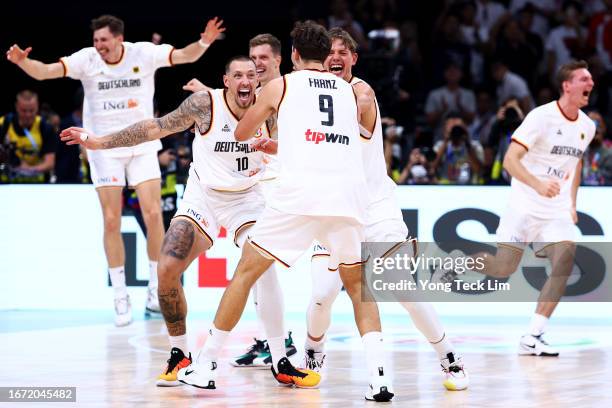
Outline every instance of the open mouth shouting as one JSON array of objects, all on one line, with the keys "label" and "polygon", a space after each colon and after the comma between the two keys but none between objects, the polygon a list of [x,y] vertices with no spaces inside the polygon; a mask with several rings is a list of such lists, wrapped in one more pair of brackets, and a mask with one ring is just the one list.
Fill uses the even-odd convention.
[{"label": "open mouth shouting", "polygon": [[329,66],[329,71],[335,75],[337,76],[341,76],[344,68],[344,64],[340,63],[331,63]]},{"label": "open mouth shouting", "polygon": [[252,99],[252,92],[251,88],[239,88],[237,94],[237,98],[240,105],[243,106],[250,104]]}]

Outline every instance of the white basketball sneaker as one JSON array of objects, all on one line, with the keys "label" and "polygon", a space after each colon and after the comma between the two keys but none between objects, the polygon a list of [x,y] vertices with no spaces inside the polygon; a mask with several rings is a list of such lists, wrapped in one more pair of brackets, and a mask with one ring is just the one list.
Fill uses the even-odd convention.
[{"label": "white basketball sneaker", "polygon": [[201,363],[195,362],[186,367],[179,370],[177,374],[177,379],[182,383],[190,385],[198,388],[209,389],[215,389],[215,386],[217,363],[213,361],[205,361]]},{"label": "white basketball sneaker", "polygon": [[306,349],[304,356],[303,368],[311,370],[320,373],[322,370],[326,356],[325,352],[317,352],[313,349]]},{"label": "white basketball sneaker", "polygon": [[442,369],[445,374],[445,379],[443,384],[446,389],[452,391],[458,391],[467,389],[469,385],[469,376],[463,365],[462,357],[452,353],[448,353],[446,358],[440,360]]},{"label": "white basketball sneaker", "polygon": [[146,312],[155,313],[160,313],[160,307],[158,297],[157,287],[153,287],[149,286],[147,290],[147,294],[146,309],[145,307]]},{"label": "white basketball sneaker", "polygon": [[393,391],[392,382],[390,378],[384,374],[383,367],[379,367],[376,375],[371,376],[370,381],[369,387],[365,395],[365,399],[370,401],[383,402],[387,402],[391,400],[394,395]]},{"label": "white basketball sneaker", "polygon": [[520,340],[518,355],[529,355],[538,356],[555,357],[559,356],[559,351],[549,345],[542,337],[543,333],[537,336],[529,334],[523,335]]},{"label": "white basketball sneaker", "polygon": [[117,327],[128,326],[132,321],[132,310],[129,295],[124,296],[126,297],[115,298],[114,302],[115,314],[115,324]]}]

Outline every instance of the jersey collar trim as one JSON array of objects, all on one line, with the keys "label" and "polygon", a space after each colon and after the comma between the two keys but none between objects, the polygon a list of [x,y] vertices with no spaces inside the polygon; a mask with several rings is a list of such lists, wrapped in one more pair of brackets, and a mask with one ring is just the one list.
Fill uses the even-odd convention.
[{"label": "jersey collar trim", "polygon": [[566,114],[561,107],[558,100],[556,102],[556,106],[557,106],[560,112],[565,119],[571,122],[575,122],[578,119],[579,115],[578,113],[574,119],[573,119],[566,115]]},{"label": "jersey collar trim", "polygon": [[223,91],[223,99],[226,107],[235,120],[238,121],[240,120],[237,116],[232,110],[227,101],[227,96],[226,98],[227,91],[225,88]]},{"label": "jersey collar trim", "polygon": [[114,62],[107,62],[105,61],[106,64],[111,66],[115,66],[121,63],[123,60],[125,53],[125,47],[122,43],[121,46],[121,52],[120,56],[118,60]]}]

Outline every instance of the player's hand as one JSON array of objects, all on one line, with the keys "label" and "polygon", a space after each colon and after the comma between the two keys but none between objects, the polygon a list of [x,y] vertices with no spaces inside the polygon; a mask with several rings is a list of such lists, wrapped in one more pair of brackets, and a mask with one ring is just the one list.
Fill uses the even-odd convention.
[{"label": "player's hand", "polygon": [[573,223],[576,224],[577,224],[578,220],[577,211],[575,207],[572,207],[570,211]]},{"label": "player's hand", "polygon": [[207,24],[204,32],[200,34],[203,42],[207,44],[211,44],[225,31],[225,27],[222,27],[223,21],[218,19],[218,17],[214,17],[213,19],[209,20]]},{"label": "player's hand", "polygon": [[261,151],[267,154],[277,154],[278,146],[278,142],[275,140],[267,138],[260,138],[251,144],[251,147],[256,150]]},{"label": "player's hand", "polygon": [[186,84],[181,88],[184,90],[189,91],[194,93],[197,92],[207,90],[212,90],[196,78],[193,78]]},{"label": "player's hand", "polygon": [[161,152],[163,153],[158,154],[158,160],[161,166],[168,167],[170,163],[176,160],[176,154],[174,150],[172,149],[168,149]]},{"label": "player's hand", "polygon": [[28,47],[23,51],[17,44],[13,44],[6,53],[7,60],[15,64],[19,64],[27,58],[33,47]]},{"label": "player's hand", "polygon": [[99,149],[100,147],[96,141],[96,136],[91,132],[85,129],[77,127],[71,127],[63,130],[60,134],[60,139],[68,145],[74,145],[79,144],[83,146],[88,149],[93,150]]},{"label": "player's hand", "polygon": [[540,181],[536,189],[539,194],[545,197],[551,198],[557,196],[560,192],[560,186],[557,181],[549,180],[544,181]]}]

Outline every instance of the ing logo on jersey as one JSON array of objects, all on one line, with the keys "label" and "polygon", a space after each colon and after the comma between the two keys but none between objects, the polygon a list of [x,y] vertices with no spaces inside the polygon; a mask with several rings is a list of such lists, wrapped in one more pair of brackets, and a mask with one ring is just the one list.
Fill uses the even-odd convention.
[{"label": "ing logo on jersey", "polygon": [[260,127],[255,134],[254,137],[254,138],[258,138],[263,136],[263,131]]},{"label": "ing logo on jersey", "polygon": [[133,73],[139,73],[140,70],[138,66],[134,66],[133,69],[132,67]]}]

